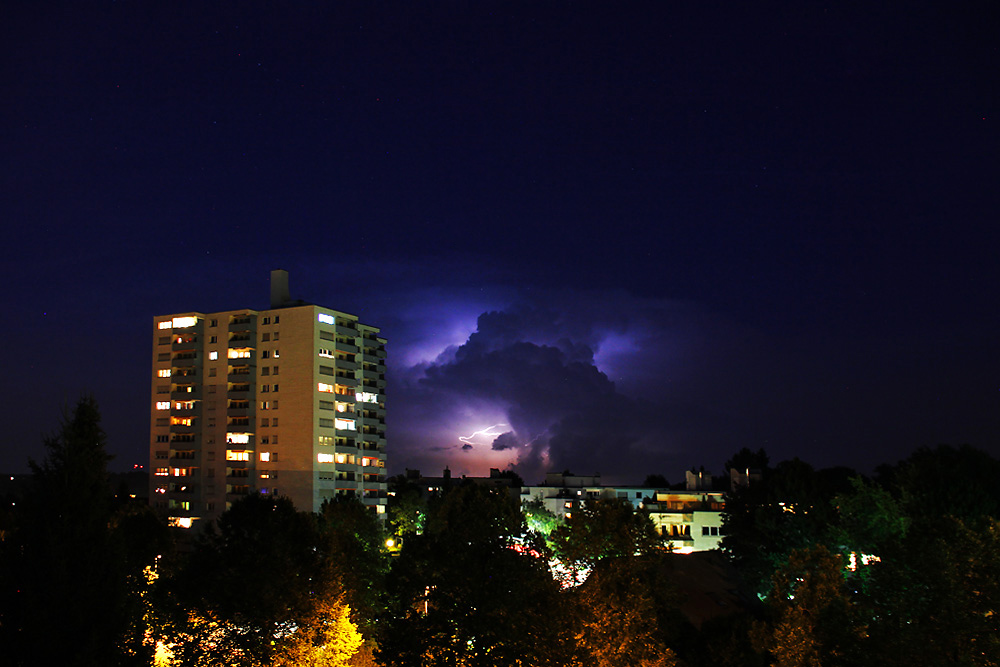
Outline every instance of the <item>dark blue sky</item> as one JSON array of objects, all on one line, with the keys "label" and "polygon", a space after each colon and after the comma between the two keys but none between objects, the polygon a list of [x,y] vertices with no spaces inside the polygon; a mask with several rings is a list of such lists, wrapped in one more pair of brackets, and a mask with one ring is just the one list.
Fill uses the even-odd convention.
[{"label": "dark blue sky", "polygon": [[638,481],[653,471],[673,479],[692,464],[716,470],[740,446],[765,447],[775,461],[797,455],[817,465],[871,466],[897,460],[919,445],[968,442],[999,455],[997,157],[998,23],[986,4],[911,3],[904,14],[881,3],[451,3],[287,3],[25,3],[9,12],[0,31],[0,197],[7,236],[2,252],[8,322],[7,403],[12,412],[0,469],[22,470],[65,405],[87,390],[98,396],[118,468],[146,458],[150,318],[177,311],[267,306],[269,269],[288,268],[294,296],[357,314],[383,330],[390,343],[390,466],[478,473],[517,461],[529,480],[549,466]]}]

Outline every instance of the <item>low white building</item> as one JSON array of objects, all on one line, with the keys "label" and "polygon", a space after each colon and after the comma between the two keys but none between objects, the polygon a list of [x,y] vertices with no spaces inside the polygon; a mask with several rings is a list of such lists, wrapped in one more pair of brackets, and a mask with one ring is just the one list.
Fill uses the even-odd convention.
[{"label": "low white building", "polygon": [[545,508],[561,519],[570,518],[574,510],[582,506],[584,501],[598,499],[622,498],[627,500],[637,509],[642,507],[645,499],[652,497],[656,490],[643,487],[610,487],[602,485],[600,474],[589,476],[580,476],[567,473],[548,473],[543,485],[521,487],[521,504],[534,500],[542,502]]}]

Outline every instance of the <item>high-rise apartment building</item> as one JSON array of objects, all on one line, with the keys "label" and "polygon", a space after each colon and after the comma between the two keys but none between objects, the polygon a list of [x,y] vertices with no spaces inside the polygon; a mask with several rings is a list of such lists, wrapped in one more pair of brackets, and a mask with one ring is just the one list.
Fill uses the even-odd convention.
[{"label": "high-rise apartment building", "polygon": [[198,520],[215,519],[232,503],[251,492],[288,496],[300,510],[317,511],[325,500],[341,495],[352,495],[381,515],[386,508],[385,367],[385,339],[379,337],[379,329],[359,322],[355,316],[320,306],[289,300],[287,272],[278,270],[271,273],[271,309],[259,311],[246,309],[212,313],[191,312],[154,317],[150,452],[150,497],[153,507],[166,513],[172,526],[190,527]]}]

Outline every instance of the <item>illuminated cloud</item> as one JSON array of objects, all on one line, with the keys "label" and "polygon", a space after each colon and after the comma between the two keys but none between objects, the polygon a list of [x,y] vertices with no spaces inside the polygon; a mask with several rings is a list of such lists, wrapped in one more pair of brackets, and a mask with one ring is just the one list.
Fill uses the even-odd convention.
[{"label": "illuminated cloud", "polygon": [[[469,465],[477,461],[481,468],[469,474],[485,474],[487,468],[513,466],[530,478],[543,475],[548,469],[577,468],[611,473],[637,467],[636,462],[669,453],[671,446],[665,434],[664,409],[655,405],[654,385],[662,383],[663,374],[655,372],[680,353],[670,351],[663,337],[672,335],[662,315],[677,315],[681,305],[636,300],[623,294],[597,293],[579,295],[549,293],[481,313],[467,339],[429,361],[403,368],[396,407],[403,403],[408,433],[396,438],[406,460],[437,468],[442,460],[428,450],[452,443],[470,456]],[[652,383],[642,373],[653,373]],[[613,382],[604,368],[616,375]],[[618,387],[630,387],[628,394]]]},{"label": "illuminated cloud", "polygon": [[497,436],[492,443],[491,448],[496,451],[501,451],[518,448],[522,445],[513,431],[508,431]]}]

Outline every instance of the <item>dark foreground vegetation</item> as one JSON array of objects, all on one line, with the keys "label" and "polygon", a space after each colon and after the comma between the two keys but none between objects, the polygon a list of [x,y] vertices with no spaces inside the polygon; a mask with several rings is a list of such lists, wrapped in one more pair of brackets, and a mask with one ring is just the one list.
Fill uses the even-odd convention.
[{"label": "dark foreground vegetation", "polygon": [[[66,418],[21,495],[6,500],[0,519],[0,640],[4,665],[280,665],[657,666],[998,665],[1000,649],[1000,462],[971,447],[923,449],[867,479],[845,469],[816,470],[796,459],[770,467],[765,452],[740,451],[730,464],[760,470],[760,477],[727,498],[723,554],[672,555],[646,516],[622,500],[595,501],[563,523],[536,505],[526,511],[504,491],[462,483],[426,500],[402,479],[396,486],[387,527],[353,498],[326,504],[318,514],[299,512],[285,499],[254,494],[233,505],[216,525],[195,536],[170,531],[146,506],[116,498],[108,487],[104,438],[96,405],[85,398]],[[719,584],[714,609],[692,612],[690,579],[695,571]]]}]

